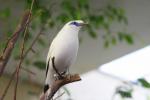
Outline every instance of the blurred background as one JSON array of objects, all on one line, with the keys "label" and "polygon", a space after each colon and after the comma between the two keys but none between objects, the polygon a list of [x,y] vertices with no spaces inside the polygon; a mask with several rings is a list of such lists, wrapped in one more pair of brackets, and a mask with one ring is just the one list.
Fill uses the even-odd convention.
[{"label": "blurred background", "polygon": [[[73,66],[69,69],[71,73],[77,73],[81,74],[82,81],[68,85],[62,88],[62,93],[65,92],[63,96],[58,99],[63,100],[150,100],[150,90],[149,92],[150,85],[148,80],[150,71],[149,65],[149,61],[150,57],[149,54],[150,50],[145,52],[144,48],[149,46],[150,41],[149,36],[150,38],[149,30],[150,32],[150,12],[149,14],[150,6],[149,7],[150,1],[148,0],[86,0],[34,0],[32,12],[31,20],[26,32],[25,43],[25,50],[24,50],[26,54],[19,72],[19,79],[17,96],[17,100],[38,100],[39,96],[42,91],[45,78],[45,71],[46,67],[45,63],[49,47],[52,41],[55,36],[63,26],[66,23],[71,20],[81,19],[90,24],[81,30],[79,34],[80,46],[77,59]],[[32,4],[32,0],[0,0],[0,55],[2,56],[8,41],[13,35],[25,11],[30,8]],[[6,88],[9,83],[10,79],[14,79],[13,80],[3,100],[13,100],[16,78],[11,77],[17,66],[20,60],[21,48],[22,42],[24,38],[24,32],[20,32],[8,62],[5,68],[2,76],[0,76],[0,96],[2,97]],[[140,68],[136,74],[136,65],[141,65]],[[127,54],[126,60],[118,60],[126,56]],[[131,58],[132,53],[136,56]],[[142,52],[134,53],[139,50]],[[129,78],[135,75],[133,79]],[[116,67],[112,67],[114,63]],[[113,62],[117,60],[119,62]],[[110,62],[112,64],[106,64]]]}]

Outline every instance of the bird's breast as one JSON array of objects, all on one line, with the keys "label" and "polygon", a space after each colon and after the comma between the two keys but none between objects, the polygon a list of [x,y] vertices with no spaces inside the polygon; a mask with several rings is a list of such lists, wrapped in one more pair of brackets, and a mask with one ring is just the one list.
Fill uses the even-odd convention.
[{"label": "bird's breast", "polygon": [[67,37],[69,38],[62,38],[64,39],[59,38],[59,40],[57,40],[55,44],[56,44],[53,50],[53,52],[51,56],[55,57],[55,64],[57,68],[58,68],[60,72],[62,72],[72,65],[74,62],[76,58],[78,50],[78,44],[79,46],[78,39],[79,38],[71,38]]}]

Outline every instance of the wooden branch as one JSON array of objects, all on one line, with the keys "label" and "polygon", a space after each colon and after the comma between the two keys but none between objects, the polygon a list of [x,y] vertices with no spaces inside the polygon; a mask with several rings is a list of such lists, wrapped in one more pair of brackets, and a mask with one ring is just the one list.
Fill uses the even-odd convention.
[{"label": "wooden branch", "polygon": [[[27,33],[26,31],[28,27],[28,23],[25,28],[24,35],[22,43],[21,48],[20,60],[17,67],[16,76],[17,77],[16,80],[14,92],[14,100],[16,100],[17,96],[16,98],[17,94],[17,90],[19,78],[19,74],[22,63],[24,59],[23,58],[24,51],[25,45],[25,40]],[[29,21],[31,17],[31,15],[30,15],[28,20],[26,21]]]},{"label": "wooden branch", "polygon": [[13,49],[18,39],[20,34],[24,31],[27,25],[30,21],[28,21],[29,17],[31,16],[31,12],[27,10],[24,14],[22,19],[18,26],[17,27],[15,31],[11,37],[8,41],[6,46],[4,50],[3,49],[3,53],[1,57],[0,58],[0,78],[2,76],[3,72],[8,61],[11,55]]},{"label": "wooden branch", "polygon": [[16,73],[17,69],[16,69],[11,76],[11,77],[3,93],[0,99],[0,100],[4,100],[4,96],[5,97],[8,90],[13,80]]},{"label": "wooden branch", "polygon": [[30,51],[31,50],[33,50],[33,46],[39,38],[42,33],[43,29],[42,27],[39,33],[38,33],[33,41],[29,47],[26,51],[23,56],[24,59]]},{"label": "wooden branch", "polygon": [[24,67],[21,67],[22,70],[30,74],[30,75],[34,75],[35,77],[36,73]]},{"label": "wooden branch", "polygon": [[57,80],[53,83],[47,92],[50,91],[49,95],[48,93],[48,98],[45,100],[51,100],[54,95],[61,87],[65,85],[73,82],[80,81],[81,79],[79,75],[77,74],[73,75],[66,75],[63,79]]},{"label": "wooden branch", "polygon": [[25,38],[27,34],[27,32],[26,32],[29,25],[30,20],[32,11],[33,3],[34,5],[34,0],[32,0],[32,2],[30,10],[25,12],[25,13],[22,19],[20,24],[18,26],[16,30],[13,34],[12,36],[7,43],[7,44],[3,52],[3,54],[1,58],[0,65],[0,76],[2,75],[5,67],[10,57],[12,51],[17,40],[19,36],[19,33],[23,32],[24,34],[23,40],[22,42],[21,49],[20,60],[17,67],[16,66],[16,70],[13,73],[9,82],[2,96],[2,98],[0,98],[0,100],[3,100],[8,90],[8,88],[9,88],[12,81],[15,76],[16,73],[17,77],[14,91],[14,100],[16,100],[17,93],[17,89],[19,77],[19,73],[21,66],[22,63],[25,57],[23,57],[24,51],[25,42]]},{"label": "wooden branch", "polygon": [[[44,31],[44,26],[43,24],[42,28],[41,28],[39,33],[38,33],[33,41],[29,47],[24,54],[22,58],[22,62],[26,56],[27,56],[31,49],[32,49],[33,45],[35,45],[36,42],[42,33],[43,29]],[[11,76],[11,77],[8,84],[5,89],[3,95],[2,93],[2,98],[1,96],[0,100],[3,100],[9,88],[11,83],[15,76],[17,71],[17,68],[16,68],[12,75]],[[21,67],[22,69],[27,71],[28,72],[25,68]],[[30,71],[29,73],[34,74],[34,75],[36,74]],[[35,0],[35,1],[36,1],[37,0]],[[23,17],[23,19],[24,19],[24,18]]]},{"label": "wooden branch", "polygon": [[19,78],[20,69],[23,61],[24,60],[23,55],[24,55],[25,43],[25,39],[28,33],[27,32],[27,31],[31,17],[33,5],[34,4],[34,0],[32,0],[31,7],[30,8],[30,12],[29,10],[30,14],[29,17],[28,17],[26,26],[25,27],[24,34],[22,42],[21,49],[20,60],[17,67],[16,78],[17,76],[16,80],[14,92],[14,100],[18,99],[17,98],[17,90]]}]

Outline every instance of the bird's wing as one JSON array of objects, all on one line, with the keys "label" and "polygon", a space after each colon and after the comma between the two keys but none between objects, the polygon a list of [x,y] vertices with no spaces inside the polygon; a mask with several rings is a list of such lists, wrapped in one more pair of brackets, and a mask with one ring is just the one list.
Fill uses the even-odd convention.
[{"label": "bird's wing", "polygon": [[47,77],[49,66],[50,57],[47,63],[46,61],[46,77]]},{"label": "bird's wing", "polygon": [[54,40],[56,39],[54,39],[51,44],[49,50],[47,57],[46,64],[46,76],[47,78],[48,71],[50,67],[49,64],[51,59],[51,55],[54,48]]}]

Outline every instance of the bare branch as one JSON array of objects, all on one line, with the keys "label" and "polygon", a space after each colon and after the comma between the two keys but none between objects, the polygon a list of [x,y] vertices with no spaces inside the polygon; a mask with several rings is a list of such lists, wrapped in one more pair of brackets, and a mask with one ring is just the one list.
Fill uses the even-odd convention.
[{"label": "bare branch", "polygon": [[3,49],[3,53],[0,60],[0,78],[2,76],[3,72],[8,61],[11,55],[13,49],[19,37],[20,33],[24,31],[26,27],[29,22],[28,20],[31,15],[31,12],[27,10],[24,14],[22,19],[20,23],[17,27],[15,31],[11,37],[8,41],[6,46],[4,50]]},{"label": "bare branch", "polygon": [[22,67],[21,68],[21,69],[32,75],[36,75],[36,73],[26,68]]},{"label": "bare branch", "polygon": [[[32,48],[33,46],[36,42],[41,34],[42,34],[43,28],[41,28],[41,30],[37,35],[33,41],[28,49],[27,49],[22,58],[23,61],[27,55]],[[1,100],[3,100],[9,88],[11,83],[15,76],[17,71],[17,67],[16,69],[11,76],[11,77],[7,86],[6,87],[2,96],[0,99]],[[25,69],[26,68],[21,67],[21,69],[22,69],[34,75],[36,74],[32,72]]]},{"label": "bare branch", "polygon": [[16,100],[17,96],[16,98],[17,94],[17,90],[19,78],[19,74],[22,63],[24,59],[23,57],[24,53],[25,43],[25,39],[28,33],[27,34],[28,25],[29,27],[29,22],[31,17],[33,5],[34,4],[34,0],[32,0],[32,2],[30,10],[30,14],[27,21],[28,24],[25,26],[25,29],[23,39],[21,47],[22,46],[21,48],[20,61],[17,67],[17,69],[16,76],[17,74],[16,78],[17,76],[16,81],[14,92],[14,100]]},{"label": "bare branch", "polygon": [[63,79],[57,80],[53,83],[48,91],[50,91],[50,94],[49,92],[47,100],[51,100],[54,95],[61,87],[65,85],[73,82],[80,81],[81,79],[79,75],[77,74],[73,75],[66,75]]},{"label": "bare branch", "polygon": [[11,77],[3,93],[0,99],[0,100],[4,100],[4,96],[5,97],[8,90],[11,84],[11,83],[13,80],[16,73],[17,69],[16,69],[11,76]]},{"label": "bare branch", "polygon": [[39,33],[38,33],[33,41],[29,47],[26,51],[23,56],[24,59],[30,51],[31,50],[33,50],[33,46],[36,42],[42,33],[43,29],[42,27]]}]

